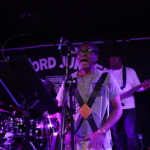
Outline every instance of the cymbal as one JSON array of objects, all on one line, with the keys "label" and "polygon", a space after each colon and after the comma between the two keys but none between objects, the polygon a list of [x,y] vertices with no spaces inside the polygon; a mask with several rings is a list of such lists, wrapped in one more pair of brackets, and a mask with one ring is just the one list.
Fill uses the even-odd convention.
[{"label": "cymbal", "polygon": [[0,109],[0,112],[10,113],[12,113],[8,111],[3,109]]},{"label": "cymbal", "polygon": [[48,115],[43,115],[43,117],[50,118],[57,118],[56,114],[46,114]]}]

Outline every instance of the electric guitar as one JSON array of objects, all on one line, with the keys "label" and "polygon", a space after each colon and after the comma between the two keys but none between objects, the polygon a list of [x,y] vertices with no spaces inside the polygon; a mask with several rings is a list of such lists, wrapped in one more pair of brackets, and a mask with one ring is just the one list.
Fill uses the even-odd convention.
[{"label": "electric guitar", "polygon": [[[130,96],[136,91],[142,87],[142,83],[140,84],[125,92],[121,94],[120,95],[120,100],[121,100],[129,96]],[[147,79],[146,85],[146,89],[150,87],[150,78],[148,81]]]}]

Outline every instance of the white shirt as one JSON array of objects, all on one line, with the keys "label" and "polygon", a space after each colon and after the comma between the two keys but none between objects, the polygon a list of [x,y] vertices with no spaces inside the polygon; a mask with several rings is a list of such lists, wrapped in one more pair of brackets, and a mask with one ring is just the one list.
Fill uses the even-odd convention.
[{"label": "white shirt", "polygon": [[[133,88],[134,87],[138,86],[140,83],[139,79],[134,69],[126,67],[126,85],[124,89],[122,90],[123,92],[121,93],[124,93],[129,90]],[[121,107],[124,109],[136,108],[135,107],[135,101],[134,96],[133,94],[121,100],[121,104],[122,102],[123,104],[125,105]],[[121,69],[117,70],[110,69],[109,72],[113,75],[120,87],[123,86],[123,77],[122,72],[123,66]],[[142,88],[137,91],[138,92],[139,92],[143,90],[143,88]]]}]

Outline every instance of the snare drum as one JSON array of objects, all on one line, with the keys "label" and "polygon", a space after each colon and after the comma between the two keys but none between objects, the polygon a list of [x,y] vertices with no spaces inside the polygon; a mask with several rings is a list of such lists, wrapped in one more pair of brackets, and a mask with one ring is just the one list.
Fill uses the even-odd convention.
[{"label": "snare drum", "polygon": [[58,123],[58,122],[56,114],[51,114],[53,115],[46,114],[48,115],[43,115],[44,118],[43,121],[46,125],[47,124],[48,127],[53,129],[53,131],[58,131],[58,126],[59,128]]},{"label": "snare drum", "polygon": [[49,137],[51,135],[53,131],[52,128],[49,128],[48,125],[43,125],[45,124],[42,123],[38,124],[35,131],[35,135],[37,139],[46,139],[48,135]]}]

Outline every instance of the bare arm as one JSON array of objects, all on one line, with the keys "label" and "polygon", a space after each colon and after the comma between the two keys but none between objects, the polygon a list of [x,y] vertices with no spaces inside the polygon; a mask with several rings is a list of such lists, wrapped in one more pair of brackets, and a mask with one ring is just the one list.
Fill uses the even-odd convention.
[{"label": "bare arm", "polygon": [[122,108],[120,100],[120,96],[119,95],[117,96],[112,100],[110,102],[113,108],[113,109],[105,123],[103,124],[102,128],[106,130],[104,131],[107,131],[118,121],[122,114]]},{"label": "bare arm", "polygon": [[95,132],[85,137],[85,139],[90,138],[91,138],[91,140],[88,145],[88,148],[93,148],[102,149],[103,145],[102,147],[105,137],[105,133],[118,121],[122,114],[122,107],[120,101],[120,96],[116,96],[112,101],[111,99],[111,104],[113,108],[113,109],[106,121],[102,126],[102,127]]},{"label": "bare arm", "polygon": [[[59,131],[61,131],[61,117],[62,117],[61,113],[56,113],[57,118],[59,125]],[[62,103],[58,102],[58,106],[62,106]]]}]

